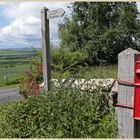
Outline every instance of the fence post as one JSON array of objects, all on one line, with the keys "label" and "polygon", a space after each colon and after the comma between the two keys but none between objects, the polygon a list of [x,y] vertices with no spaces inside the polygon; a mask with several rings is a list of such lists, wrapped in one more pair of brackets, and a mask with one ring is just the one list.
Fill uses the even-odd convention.
[{"label": "fence post", "polygon": [[49,82],[51,78],[50,63],[50,45],[49,30],[49,19],[47,19],[47,13],[48,9],[44,7],[41,11],[41,21],[42,37],[42,46],[43,62],[43,74],[44,82],[44,86],[46,90],[49,90]]},{"label": "fence post", "polygon": [[[117,112],[118,130],[118,137],[121,138],[133,138],[140,137],[140,131],[139,133],[140,125],[140,121],[136,120],[134,120],[132,116],[133,111],[134,110],[125,108],[117,107]],[[140,60],[140,52],[137,51],[130,48],[127,49],[121,52],[118,56],[118,80],[123,80],[131,82],[134,82],[134,65],[137,60]],[[118,90],[118,103],[123,104],[129,106],[133,106],[134,88],[133,86],[129,86],[119,85]]]}]

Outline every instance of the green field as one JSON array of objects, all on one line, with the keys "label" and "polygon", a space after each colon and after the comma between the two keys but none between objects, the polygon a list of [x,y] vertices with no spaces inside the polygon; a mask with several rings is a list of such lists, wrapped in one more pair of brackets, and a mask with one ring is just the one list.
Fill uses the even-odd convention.
[{"label": "green field", "polygon": [[23,78],[26,71],[28,71],[30,66],[30,58],[33,58],[34,52],[32,51],[20,51],[4,50],[0,50],[0,87],[7,86],[9,86],[18,84],[19,80]]},{"label": "green field", "polygon": [[[15,65],[14,67],[4,68],[0,68],[0,86],[10,85],[17,84],[19,80],[23,78],[25,73],[29,68],[29,64],[24,64],[22,65]],[[6,79],[4,78],[6,75]]]},{"label": "green field", "polygon": [[18,55],[27,54],[35,51],[23,51],[9,50],[0,50],[0,55]]}]

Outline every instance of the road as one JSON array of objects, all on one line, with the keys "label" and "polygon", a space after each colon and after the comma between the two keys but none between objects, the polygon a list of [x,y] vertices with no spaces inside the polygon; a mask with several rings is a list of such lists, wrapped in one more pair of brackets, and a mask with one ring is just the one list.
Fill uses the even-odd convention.
[{"label": "road", "polygon": [[17,89],[15,88],[12,88],[8,89],[0,89],[0,104],[9,103],[10,102],[19,101],[23,99],[23,97],[19,94],[18,93]]}]

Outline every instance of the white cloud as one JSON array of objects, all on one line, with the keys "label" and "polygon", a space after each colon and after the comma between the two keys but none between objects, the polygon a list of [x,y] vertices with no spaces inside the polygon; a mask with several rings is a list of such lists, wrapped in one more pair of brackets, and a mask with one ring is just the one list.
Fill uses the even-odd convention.
[{"label": "white cloud", "polygon": [[50,10],[59,8],[63,8],[67,11],[69,10],[66,8],[66,4],[68,3],[60,2],[55,3],[41,2],[43,3],[39,2],[28,2],[24,3],[22,2],[20,3],[12,4],[8,4],[7,8],[4,11],[4,13],[7,17],[12,18],[26,17],[34,15],[37,17],[40,17],[40,12],[42,7],[43,9],[44,5],[46,7]]},{"label": "white cloud", "polygon": [[[30,17],[26,18],[18,18],[15,20],[9,25],[5,27],[1,30],[3,32],[1,33],[7,34],[14,33],[12,34],[19,35],[23,35],[21,34],[26,35],[30,35],[38,33],[38,29],[39,31],[38,27],[40,27],[40,20],[38,18],[34,17]],[[33,27],[33,31],[32,29]]]},{"label": "white cloud", "polygon": [[[59,8],[61,8],[65,9],[66,13],[70,14],[69,13],[69,11],[66,5],[68,4],[63,2],[59,2],[55,3],[39,2],[22,2],[20,3],[10,3],[6,4],[6,6],[3,12],[4,15],[9,19],[11,19],[11,23],[1,29],[0,30],[0,43],[1,41],[0,45],[10,45],[14,46],[15,43],[16,47],[18,45],[37,45],[33,47],[40,46],[41,44],[41,20],[40,16],[41,12],[41,8],[46,7],[50,9],[51,10]],[[50,20],[50,36],[51,40],[58,39],[58,29],[57,24],[64,18],[59,18],[61,19]]]},{"label": "white cloud", "polygon": [[137,6],[139,13],[140,11],[140,2],[137,2]]},{"label": "white cloud", "polygon": [[10,45],[12,41],[12,45],[13,47],[14,43],[20,45],[24,45],[24,44],[26,45],[30,43],[34,43],[30,40],[27,40],[26,35],[27,37],[29,36],[33,39],[35,38],[33,37],[38,37],[38,42],[40,38],[40,22],[38,18],[34,17],[27,17],[29,18],[24,19],[26,18],[18,18],[16,19],[7,26],[1,29],[0,32],[0,40],[2,40],[4,44],[8,44]]}]

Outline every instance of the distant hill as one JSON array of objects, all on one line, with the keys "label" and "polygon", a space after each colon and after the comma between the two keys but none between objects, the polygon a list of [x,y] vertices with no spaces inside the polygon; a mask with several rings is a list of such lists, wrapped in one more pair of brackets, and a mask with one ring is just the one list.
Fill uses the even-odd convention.
[{"label": "distant hill", "polygon": [[[32,48],[5,48],[7,49],[3,48],[0,48],[0,50],[9,51],[34,51],[34,49]],[[35,50],[40,51],[38,50],[42,50],[42,48],[35,48]]]}]

